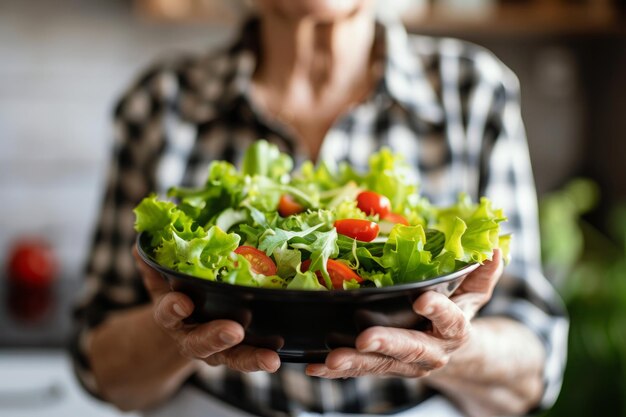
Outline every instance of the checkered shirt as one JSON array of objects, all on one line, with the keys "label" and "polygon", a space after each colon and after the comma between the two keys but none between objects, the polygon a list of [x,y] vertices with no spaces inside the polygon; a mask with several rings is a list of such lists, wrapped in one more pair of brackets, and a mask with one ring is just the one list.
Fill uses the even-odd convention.
[{"label": "checkered shirt", "polygon": [[[512,259],[490,302],[479,315],[506,316],[522,322],[538,335],[546,348],[543,407],[551,406],[559,392],[565,360],[567,324],[559,299],[541,271],[536,199],[527,144],[520,111],[518,82],[510,70],[485,49],[457,40],[408,35],[399,24],[377,24],[375,46],[382,55],[382,75],[370,97],[339,118],[328,132],[321,147],[320,159],[332,162],[347,161],[358,169],[366,169],[369,155],[384,146],[404,155],[420,184],[422,194],[437,204],[453,203],[461,191],[475,199],[485,194],[510,217],[504,228],[513,233]],[[250,85],[259,52],[259,20],[252,19],[244,26],[239,38],[228,47],[200,56],[184,56],[154,65],[133,84],[115,108],[115,131],[114,152],[102,207],[86,269],[83,295],[75,310],[77,332],[71,346],[79,379],[94,396],[98,391],[84,349],[85,335],[111,313],[150,302],[130,253],[135,240],[133,208],[150,192],[164,193],[171,185],[198,186],[204,182],[208,164],[215,159],[239,162],[246,147],[257,138],[264,138],[288,152],[299,162],[308,159],[307,148],[281,124],[263,115],[250,99]],[[284,363],[277,373],[239,373],[223,367],[207,367],[188,380],[208,394],[259,416],[291,416],[302,412],[391,413],[417,406],[434,392],[417,379],[363,377],[343,380],[330,380],[306,376],[301,365]]]}]

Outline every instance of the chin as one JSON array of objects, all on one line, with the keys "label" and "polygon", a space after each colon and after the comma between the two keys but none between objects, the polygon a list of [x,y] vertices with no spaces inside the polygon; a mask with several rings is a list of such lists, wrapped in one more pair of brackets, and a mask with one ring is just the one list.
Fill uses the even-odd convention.
[{"label": "chin", "polygon": [[346,18],[356,13],[365,8],[369,8],[373,7],[373,0],[260,0],[259,3],[263,4],[263,6],[271,8],[285,16],[293,18],[309,18],[323,22],[330,22]]}]

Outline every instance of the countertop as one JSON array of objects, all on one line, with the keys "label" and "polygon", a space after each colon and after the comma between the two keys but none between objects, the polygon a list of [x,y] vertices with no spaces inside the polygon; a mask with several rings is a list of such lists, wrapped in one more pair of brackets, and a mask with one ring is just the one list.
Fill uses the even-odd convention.
[{"label": "countertop", "polygon": [[0,349],[0,417],[81,417],[85,416],[94,417],[139,417],[135,414],[129,413],[121,413],[111,406],[94,399],[87,394],[80,386],[73,373],[70,359],[65,351],[58,349]]},{"label": "countertop", "polygon": [[81,287],[82,282],[77,279],[58,279],[49,289],[39,290],[16,288],[10,285],[4,277],[0,276],[0,348],[66,348],[72,329],[72,309]]}]

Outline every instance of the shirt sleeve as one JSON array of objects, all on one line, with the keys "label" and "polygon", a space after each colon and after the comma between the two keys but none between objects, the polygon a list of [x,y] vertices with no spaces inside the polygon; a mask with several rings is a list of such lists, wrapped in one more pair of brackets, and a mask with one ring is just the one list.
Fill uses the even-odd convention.
[{"label": "shirt sleeve", "polygon": [[104,321],[113,312],[147,303],[149,299],[135,266],[132,250],[135,240],[133,208],[150,192],[155,189],[159,158],[165,143],[163,125],[168,107],[168,73],[161,69],[154,69],[147,72],[121,99],[115,109],[114,118],[114,149],[106,183],[106,189],[86,265],[83,291],[74,309],[75,330],[70,343],[70,349],[78,378],[86,390],[99,399],[98,388],[91,372],[86,351],[90,330]]},{"label": "shirt sleeve", "polygon": [[503,226],[504,232],[512,234],[511,259],[490,303],[482,310],[481,315],[498,315],[510,317],[523,323],[537,335],[543,344],[546,355],[543,377],[544,381],[544,392],[540,405],[543,409],[551,407],[559,394],[566,360],[568,321],[562,301],[543,273],[541,265],[537,200],[525,131],[522,120],[519,102],[519,90],[517,78],[503,65],[502,84],[496,90],[487,128],[495,133],[493,143],[484,145],[483,154],[480,193],[490,197],[496,207],[502,207],[509,220]]}]

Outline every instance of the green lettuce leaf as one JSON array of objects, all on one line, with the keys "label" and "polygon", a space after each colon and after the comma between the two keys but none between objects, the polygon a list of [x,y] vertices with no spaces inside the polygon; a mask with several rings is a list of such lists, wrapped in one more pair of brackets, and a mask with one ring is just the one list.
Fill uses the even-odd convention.
[{"label": "green lettuce leaf", "polygon": [[168,201],[159,201],[154,193],[143,199],[137,207],[133,210],[136,217],[135,226],[135,230],[138,232],[142,232],[146,231],[152,233],[159,232],[173,222],[174,218],[174,213],[177,209],[175,203]]},{"label": "green lettuce leaf", "polygon": [[180,237],[177,231],[172,232],[170,239],[164,239],[162,243],[154,252],[156,261],[160,264],[192,275],[211,280],[216,280],[218,270],[224,267],[233,265],[232,254],[239,244],[240,237],[233,233],[228,234],[224,232],[216,225],[209,229],[204,237],[195,237],[189,240]]},{"label": "green lettuce leaf", "polygon": [[292,244],[292,247],[298,249],[305,250],[311,253],[310,257],[311,263],[309,267],[309,271],[319,271],[321,272],[328,289],[332,289],[332,283],[327,268],[327,261],[337,256],[339,252],[337,244],[337,230],[334,228],[327,232],[314,232],[315,240],[311,243],[300,243]]},{"label": "green lettuce leaf", "polygon": [[324,291],[328,289],[320,284],[315,273],[310,270],[305,272],[301,272],[300,272],[299,268],[295,276],[289,283],[286,288],[290,290],[307,290]]},{"label": "green lettuce leaf", "polygon": [[460,261],[457,260],[453,252],[444,252],[436,256],[433,262],[437,265],[437,273],[433,275],[442,275],[447,274],[459,269],[459,265]]},{"label": "green lettuce leaf", "polygon": [[242,166],[242,174],[248,176],[254,176],[267,177],[273,180],[281,180],[283,176],[289,174],[293,168],[293,161],[291,157],[285,153],[281,153],[276,145],[270,144],[264,140],[258,140],[249,147],[244,155]]},{"label": "green lettuce leaf", "polygon": [[222,282],[229,283],[229,284],[238,285],[255,287],[259,285],[251,269],[249,261],[241,255],[237,255],[237,258],[232,269],[228,270],[222,277]]},{"label": "green lettuce leaf", "polygon": [[[482,197],[479,204],[472,204],[470,199],[465,195],[461,195],[457,204],[437,210],[437,223],[435,228],[443,232],[446,237],[444,251],[453,253],[456,259],[463,262],[476,262],[481,263],[492,258],[493,250],[499,246],[500,223],[507,220],[500,209],[494,209],[490,200]],[[503,244],[508,243],[505,237]]]},{"label": "green lettuce leaf", "polygon": [[282,289],[287,288],[288,281],[276,275],[268,276],[259,274],[255,275],[255,279],[256,283],[259,287],[267,288]]},{"label": "green lettuce leaf", "polygon": [[421,225],[415,226],[406,226],[399,224],[392,229],[388,240],[385,245],[382,260],[383,265],[392,271],[393,280],[396,284],[423,280],[437,274],[437,264],[433,263],[431,253],[424,250],[424,246],[426,239],[425,231]]},{"label": "green lettuce leaf", "polygon": [[287,279],[292,278],[297,274],[297,269],[301,262],[301,252],[298,250],[290,249],[285,246],[276,248],[273,252],[273,254],[277,268],[277,272],[279,276]]},{"label": "green lettuce leaf", "polygon": [[358,272],[359,276],[365,280],[370,281],[374,283],[376,287],[380,288],[382,287],[394,285],[394,280],[393,280],[391,272],[371,271],[363,269],[359,269]]},{"label": "green lettuce leaf", "polygon": [[358,282],[354,279],[350,280],[344,280],[342,284],[344,290],[348,290],[361,288],[360,287],[360,283]]},{"label": "green lettuce leaf", "polygon": [[444,251],[452,253],[455,258],[461,259],[465,259],[465,252],[462,240],[463,236],[467,229],[467,225],[461,218],[449,216],[448,217],[442,218],[438,226],[440,230],[444,233],[445,237]]},{"label": "green lettuce leaf", "polygon": [[179,208],[196,221],[200,225],[205,226],[214,224],[214,219],[224,210],[230,208],[238,207],[240,200],[242,199],[243,179],[232,164],[224,161],[213,161],[209,167],[209,175],[204,188],[171,187],[168,191],[168,196],[176,200],[180,201]]},{"label": "green lettuce leaf", "polygon": [[231,228],[237,224],[244,222],[248,219],[248,213],[244,210],[237,210],[230,208],[228,208],[221,213],[215,220],[216,226],[224,231],[228,232]]},{"label": "green lettuce leaf", "polygon": [[207,235],[208,242],[202,253],[202,260],[207,264],[216,268],[223,266],[234,250],[239,246],[240,238],[237,234],[224,232],[218,226],[213,226],[208,230]]},{"label": "green lettuce leaf", "polygon": [[278,228],[274,229],[268,229],[265,233],[259,240],[259,244],[258,249],[266,252],[267,256],[272,256],[275,249],[282,246],[292,239],[299,237],[303,238],[309,235],[322,226],[322,223],[301,231],[290,231]]},{"label": "green lettuce leaf", "polygon": [[482,263],[486,260],[491,260],[494,248],[498,247],[500,230],[499,223],[506,220],[501,209],[493,210],[491,201],[483,197],[475,211],[470,216],[467,220],[467,229],[462,237],[462,242],[466,255],[460,259],[467,262],[472,261]]},{"label": "green lettuce leaf", "polygon": [[306,192],[311,192],[330,191],[333,193],[344,184],[338,179],[335,171],[329,167],[328,163],[323,161],[316,168],[311,161],[306,161],[301,165],[300,170],[293,175],[292,185]]}]

